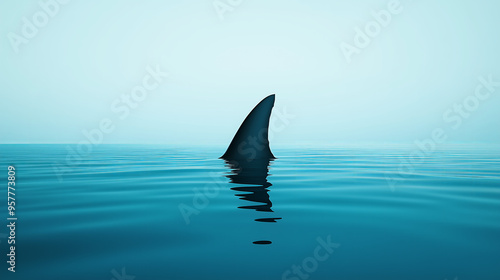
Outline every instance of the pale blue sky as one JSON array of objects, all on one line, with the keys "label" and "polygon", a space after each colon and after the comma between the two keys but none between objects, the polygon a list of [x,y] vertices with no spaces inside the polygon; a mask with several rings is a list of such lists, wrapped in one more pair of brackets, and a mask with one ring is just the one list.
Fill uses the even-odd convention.
[{"label": "pale blue sky", "polygon": [[[434,128],[443,127],[452,142],[500,142],[500,88],[479,103],[461,125],[457,125],[457,113],[449,113],[453,120],[445,121],[442,114],[474,93],[480,76],[500,81],[500,38],[498,34],[500,1],[399,1],[403,11],[392,15],[390,22],[348,63],[340,47],[343,42],[354,45],[355,28],[363,28],[374,19],[371,12],[386,9],[390,1],[319,1],[265,0],[243,1],[220,19],[211,1],[73,1],[60,6],[49,21],[15,51],[11,43],[12,33],[22,36],[23,16],[33,21],[32,17],[42,10],[37,1],[3,1],[0,5],[1,26],[0,59],[3,70],[0,79],[1,104],[0,143],[76,143],[84,138],[81,130],[97,128],[103,118],[112,119],[116,129],[104,137],[104,143],[228,144],[244,117],[263,98],[272,93],[276,94],[275,111],[286,111],[295,117],[273,134],[273,144],[360,142],[408,142],[429,137]],[[148,64],[171,74],[126,117],[111,110],[112,104],[141,84],[147,73]]]}]

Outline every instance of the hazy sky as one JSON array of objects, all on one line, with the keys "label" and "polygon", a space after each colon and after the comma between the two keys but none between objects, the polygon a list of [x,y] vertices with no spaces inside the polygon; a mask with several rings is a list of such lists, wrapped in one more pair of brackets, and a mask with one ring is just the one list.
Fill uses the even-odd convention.
[{"label": "hazy sky", "polygon": [[[272,93],[276,93],[275,116],[272,143],[408,142],[429,137],[434,129],[442,127],[452,142],[500,142],[500,87],[487,80],[500,81],[500,38],[498,34],[500,1],[399,1],[295,1],[291,0],[217,1],[70,1],[65,4],[43,0],[44,8],[36,1],[2,1],[0,5],[1,63],[3,70],[0,79],[1,104],[0,143],[76,143],[85,138],[82,130],[98,129],[102,121],[107,130],[102,139],[106,143],[228,144],[244,117],[263,98]],[[161,72],[169,72],[167,79]]]}]

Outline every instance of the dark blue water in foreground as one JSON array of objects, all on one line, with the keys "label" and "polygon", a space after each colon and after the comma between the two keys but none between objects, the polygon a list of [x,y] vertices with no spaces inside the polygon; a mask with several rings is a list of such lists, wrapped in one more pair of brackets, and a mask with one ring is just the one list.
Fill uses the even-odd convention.
[{"label": "dark blue water in foreground", "polygon": [[[439,149],[427,157],[414,159],[421,163],[401,165],[412,151],[412,147],[357,147],[272,149],[278,159],[271,161],[267,177],[267,164],[239,169],[219,159],[225,148],[181,148],[146,146],[101,145],[80,161],[67,166],[68,145],[0,145],[1,211],[0,245],[2,261],[0,279],[100,279],[104,280],[209,279],[383,279],[387,280],[500,279],[500,151],[489,147],[453,146]],[[7,271],[6,214],[7,164],[14,164],[17,172],[16,274]],[[55,174],[54,163],[61,169],[62,174]]]}]

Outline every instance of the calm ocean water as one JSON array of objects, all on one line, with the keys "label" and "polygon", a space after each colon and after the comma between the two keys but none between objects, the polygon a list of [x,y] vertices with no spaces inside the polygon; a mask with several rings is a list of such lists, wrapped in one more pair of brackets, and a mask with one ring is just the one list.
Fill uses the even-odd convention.
[{"label": "calm ocean water", "polygon": [[417,280],[470,279],[500,279],[500,149],[489,147],[452,146],[438,150],[414,164],[407,164],[412,147],[353,147],[272,149],[278,160],[237,166],[219,159],[225,148],[176,148],[160,146],[101,145],[79,161],[67,166],[68,145],[0,145],[0,169],[2,189],[2,223],[7,225],[7,166],[12,163],[16,168],[16,209],[18,219],[16,229],[16,273],[7,272],[7,229],[5,225],[0,230],[0,245],[2,262],[1,279],[141,280],[172,279],[350,279],[413,279]]}]

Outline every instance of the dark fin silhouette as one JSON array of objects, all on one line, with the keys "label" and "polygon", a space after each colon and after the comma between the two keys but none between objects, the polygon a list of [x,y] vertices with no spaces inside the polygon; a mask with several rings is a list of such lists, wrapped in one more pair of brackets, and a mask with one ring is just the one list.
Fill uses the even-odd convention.
[{"label": "dark fin silhouette", "polygon": [[275,95],[273,94],[265,98],[258,104],[254,108],[245,119],[236,133],[227,150],[221,157],[222,159],[231,160],[244,160],[251,161],[255,159],[273,159],[275,158],[271,151],[269,146],[268,133],[270,115],[275,101]]}]

